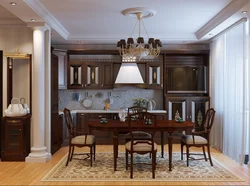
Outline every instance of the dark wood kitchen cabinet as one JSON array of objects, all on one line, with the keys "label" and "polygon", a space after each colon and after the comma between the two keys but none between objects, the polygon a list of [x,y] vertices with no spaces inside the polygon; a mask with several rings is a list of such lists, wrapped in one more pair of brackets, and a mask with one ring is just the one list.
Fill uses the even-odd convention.
[{"label": "dark wood kitchen cabinet", "polygon": [[29,115],[25,115],[27,116],[17,117],[3,117],[2,120],[2,125],[1,127],[2,131],[1,138],[2,143],[1,158],[2,161],[25,161],[25,159],[28,155],[30,152],[30,122],[31,116]]},{"label": "dark wood kitchen cabinet", "polygon": [[[112,119],[118,119],[118,118],[117,114],[107,113],[77,113],[76,116],[76,130],[81,131],[83,131],[89,134],[91,133],[91,131],[89,131],[88,124],[88,120],[96,120],[102,118],[106,118],[107,120]],[[112,132],[108,131],[92,131],[93,136],[94,135],[95,135],[97,144],[112,144]]]},{"label": "dark wood kitchen cabinet", "polygon": [[74,62],[70,61],[68,65],[68,75],[69,73],[68,80],[68,88],[79,89],[106,89],[113,88],[113,67],[112,63],[103,62],[105,63],[97,62]]},{"label": "dark wood kitchen cabinet", "polygon": [[175,114],[178,112],[180,116],[181,117],[186,121],[191,121],[195,123],[196,125],[195,127],[202,129],[203,128],[202,124],[205,117],[206,110],[210,108],[209,103],[209,97],[167,97],[166,100],[167,115],[169,120],[171,120],[175,119]]},{"label": "dark wood kitchen cabinet", "polygon": [[147,77],[147,88],[150,89],[163,89],[163,63],[161,62],[148,62],[147,64],[146,62],[146,67],[147,73],[146,71]]}]

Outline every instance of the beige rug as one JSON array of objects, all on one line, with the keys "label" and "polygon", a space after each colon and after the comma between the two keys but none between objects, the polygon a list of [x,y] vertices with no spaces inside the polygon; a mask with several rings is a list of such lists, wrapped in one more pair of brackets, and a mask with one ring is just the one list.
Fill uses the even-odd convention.
[{"label": "beige rug", "polygon": [[[134,179],[130,179],[130,171],[125,169],[125,153],[119,153],[118,164],[118,171],[113,171],[113,153],[96,153],[96,159],[93,164],[93,167],[90,167],[90,159],[84,160],[73,159],[66,168],[65,163],[67,159],[67,155],[60,160],[55,166],[41,181],[213,181],[215,182],[220,181],[227,182],[244,181],[238,177],[228,170],[222,165],[217,161],[213,158],[214,167],[210,166],[210,163],[204,160],[194,161],[191,160],[189,167],[186,167],[186,160],[180,160],[180,153],[173,153],[173,167],[172,172],[168,171],[168,157],[166,153],[164,158],[159,158],[160,154],[157,155],[156,179],[152,179],[151,165],[140,164],[134,166]],[[133,159],[137,162],[151,162],[148,155],[140,156],[142,155],[136,155]],[[76,157],[81,158],[79,155]]]}]

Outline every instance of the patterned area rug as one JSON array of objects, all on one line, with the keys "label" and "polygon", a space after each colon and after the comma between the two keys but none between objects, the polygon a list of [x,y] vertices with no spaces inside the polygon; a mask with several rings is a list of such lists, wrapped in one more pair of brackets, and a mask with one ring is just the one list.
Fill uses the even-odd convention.
[{"label": "patterned area rug", "polygon": [[[172,171],[168,171],[168,157],[166,153],[164,158],[160,158],[160,154],[157,154],[156,178],[152,179],[151,165],[140,164],[134,165],[134,179],[130,179],[130,170],[125,170],[125,154],[121,153],[119,154],[117,171],[113,171],[113,153],[96,153],[96,159],[93,164],[93,167],[90,167],[90,159],[82,160],[85,156],[81,158],[81,155],[73,156],[78,158],[72,160],[66,168],[65,164],[67,159],[67,155],[60,160],[55,166],[41,181],[216,181],[214,182],[220,181],[227,182],[244,181],[238,177],[228,170],[222,165],[217,161],[213,158],[214,167],[210,166],[209,160],[206,162],[205,160],[195,161],[190,160],[190,164],[189,167],[186,167],[186,161],[180,159],[180,153],[173,153],[173,167]],[[134,155],[134,162],[152,162],[148,155],[140,156],[142,155]]]}]

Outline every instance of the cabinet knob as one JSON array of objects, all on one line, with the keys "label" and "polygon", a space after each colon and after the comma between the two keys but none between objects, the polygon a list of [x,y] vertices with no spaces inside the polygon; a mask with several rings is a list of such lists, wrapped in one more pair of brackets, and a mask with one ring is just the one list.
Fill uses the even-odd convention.
[{"label": "cabinet knob", "polygon": [[19,129],[19,131],[22,131],[22,129]]},{"label": "cabinet knob", "polygon": [[101,86],[103,87],[103,83]]},{"label": "cabinet knob", "polygon": [[84,116],[86,114],[81,114],[81,116]]}]

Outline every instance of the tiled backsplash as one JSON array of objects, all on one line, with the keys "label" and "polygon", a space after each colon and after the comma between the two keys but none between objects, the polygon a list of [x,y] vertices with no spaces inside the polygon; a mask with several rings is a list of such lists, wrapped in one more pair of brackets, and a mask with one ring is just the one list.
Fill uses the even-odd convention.
[{"label": "tiled backsplash", "polygon": [[[125,86],[121,87],[112,89],[90,90],[77,90],[79,89],[74,90],[70,89],[66,90],[59,90],[59,109],[62,110],[66,107],[67,108],[71,110],[80,110],[91,109],[96,110],[96,109],[100,110],[104,109],[105,101],[109,98],[109,94],[113,100],[113,104],[110,105],[110,109],[117,109],[125,107],[129,107],[133,105],[133,98],[144,98],[148,100],[149,100],[153,99],[156,103],[156,108],[154,109],[161,110],[163,109],[163,90],[161,90],[143,89],[131,86]],[[82,100],[86,99],[86,93],[88,94],[88,98],[92,100],[92,106],[88,108],[85,108],[82,101],[75,100],[74,93],[76,93],[82,96],[80,96],[80,100]]]}]

